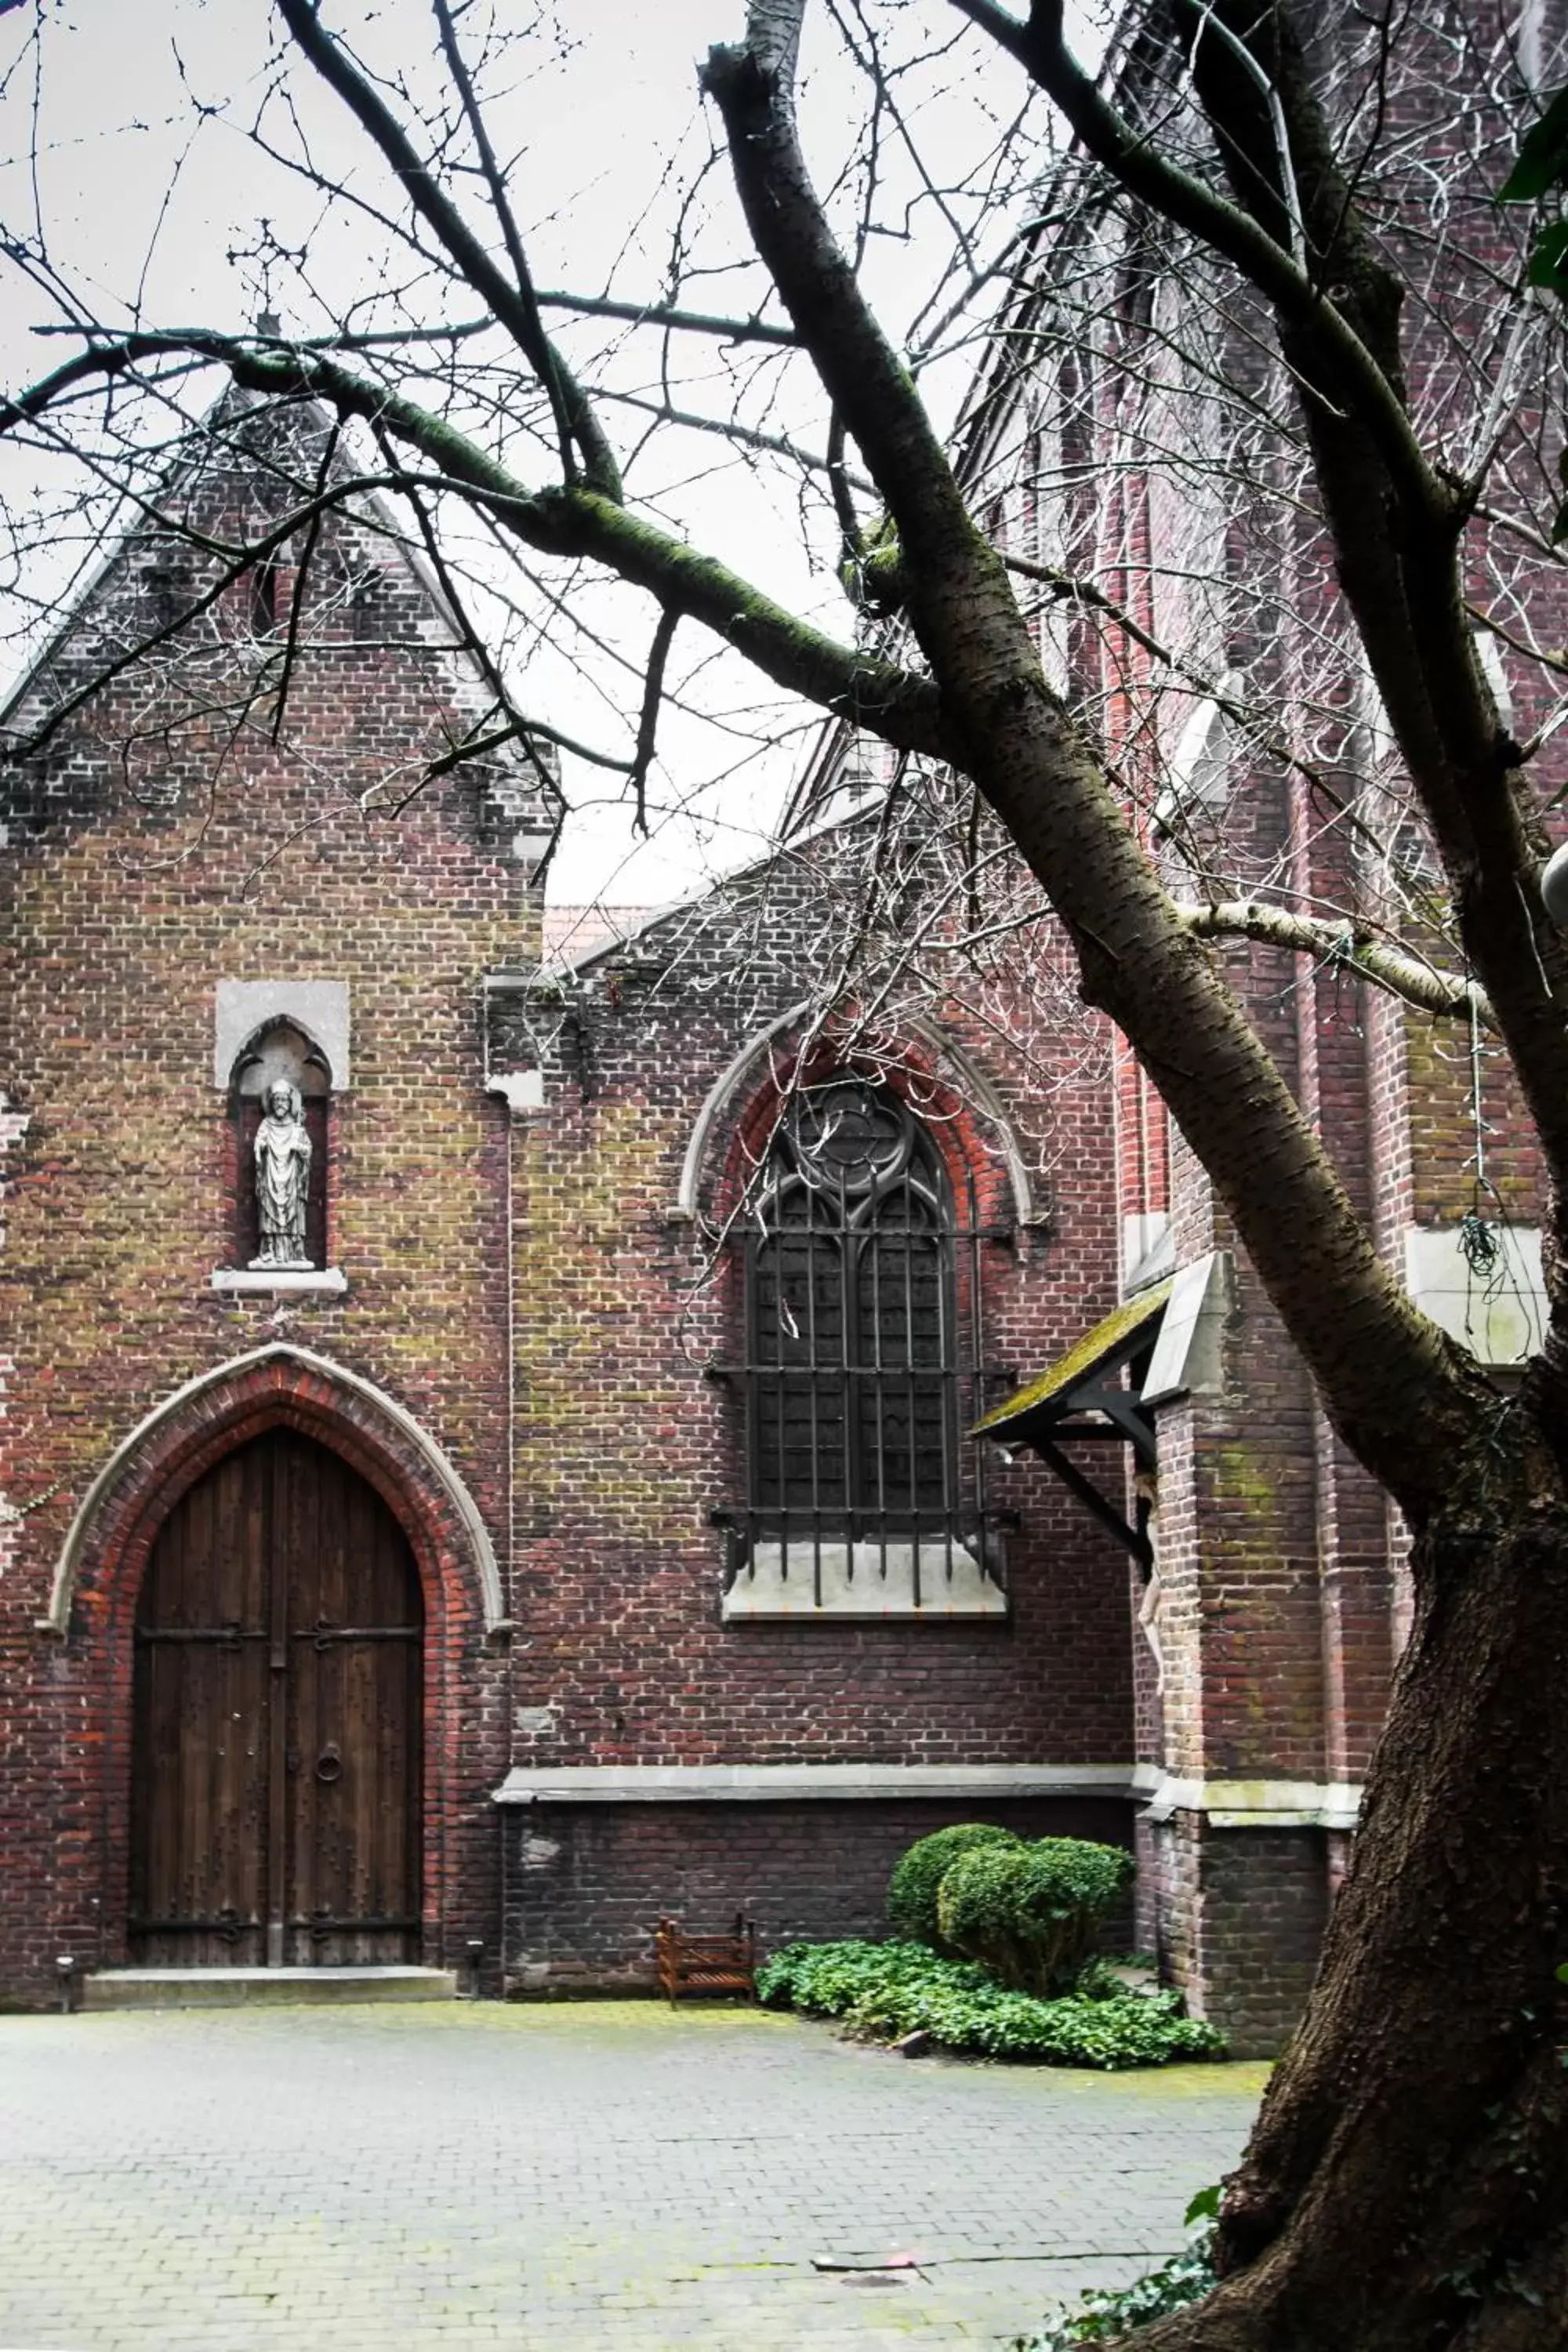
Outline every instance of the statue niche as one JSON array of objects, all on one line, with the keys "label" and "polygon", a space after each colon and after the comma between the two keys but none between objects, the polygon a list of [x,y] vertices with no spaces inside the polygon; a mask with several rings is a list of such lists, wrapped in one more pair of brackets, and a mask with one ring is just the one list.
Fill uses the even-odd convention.
[{"label": "statue niche", "polygon": [[289,1082],[276,1078],[267,1089],[264,1112],[255,1138],[253,1151],[260,1249],[251,1266],[303,1270],[314,1263],[306,1255],[307,1199],[313,1147],[305,1127],[301,1092]]},{"label": "statue niche", "polygon": [[231,1089],[236,1135],[237,1263],[253,1271],[303,1272],[321,1269],[327,1263],[327,1183],[331,1074],[318,1047],[291,1023],[279,1021],[248,1043],[237,1060]]}]

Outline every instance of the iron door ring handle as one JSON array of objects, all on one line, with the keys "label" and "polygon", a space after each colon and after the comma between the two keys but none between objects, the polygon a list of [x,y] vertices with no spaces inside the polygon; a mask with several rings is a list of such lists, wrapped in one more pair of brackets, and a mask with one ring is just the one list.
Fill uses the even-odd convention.
[{"label": "iron door ring handle", "polygon": [[320,1757],[315,1768],[315,1776],[319,1781],[331,1784],[341,1779],[342,1772],[342,1764],[340,1753],[335,1745],[330,1745]]}]

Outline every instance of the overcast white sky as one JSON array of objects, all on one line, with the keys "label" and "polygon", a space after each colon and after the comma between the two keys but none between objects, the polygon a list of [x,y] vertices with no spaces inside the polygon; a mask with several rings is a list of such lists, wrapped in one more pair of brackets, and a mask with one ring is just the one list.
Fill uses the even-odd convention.
[{"label": "overcast white sky", "polygon": [[[398,268],[388,240],[341,197],[330,204],[258,153],[247,134],[260,107],[276,140],[309,153],[322,175],[389,205],[384,171],[332,100],[295,72],[296,128],[276,94],[275,25],[264,0],[23,0],[0,24],[0,220],[7,236],[40,236],[74,299],[109,322],[247,324],[265,298],[294,332],[317,332],[352,301],[384,302]],[[704,174],[714,128],[697,94],[696,64],[710,45],[739,32],[742,0],[562,0],[532,9],[510,0],[494,13],[528,37],[494,79],[494,121],[539,285],[658,299],[682,204],[701,260],[718,273],[686,289],[687,303],[742,314],[762,289],[731,265],[744,249],[723,163]],[[684,812],[637,849],[613,778],[568,758],[564,782],[576,809],[552,882],[552,898],[662,901],[755,852],[814,728],[807,713],[782,709],[740,665],[689,631],[676,672],[688,709],[667,715],[657,798]],[[691,433],[638,450],[643,417],[612,404],[605,419],[631,464],[628,489],[775,594],[847,636],[850,625],[820,516],[803,536],[799,478]],[[863,0],[842,16],[857,37],[868,20],[902,58],[942,47],[899,84],[917,141],[938,179],[958,179],[1024,105],[1023,79],[938,0]],[[992,202],[937,202],[896,135],[884,148],[884,226],[867,249],[865,274],[886,325],[901,340],[964,241],[988,260],[1016,224],[1026,172],[1045,163],[1047,120],[1040,109]],[[528,709],[608,749],[625,752],[636,714],[636,671],[655,616],[645,600],[606,589],[582,604],[605,648],[531,625],[514,632]],[[679,403],[720,416],[735,402],[754,425],[823,446],[822,404],[795,360],[783,379],[736,376],[728,347],[680,338]],[[819,185],[835,184],[861,129],[867,85],[847,61],[826,0],[817,0],[804,56],[803,120]],[[387,76],[406,75],[415,99],[429,89],[430,15],[423,0],[329,0],[327,14]],[[0,296],[0,378],[14,388],[65,352],[30,331],[62,312],[13,273]],[[658,391],[661,339],[564,330],[574,360],[616,389]],[[23,510],[39,485],[36,465],[13,459],[0,467],[0,499]],[[938,412],[951,415],[973,355],[965,349],[931,380]],[[79,556],[63,540],[28,565],[32,582],[53,562],[58,593]],[[300,259],[258,261],[260,221]]]}]

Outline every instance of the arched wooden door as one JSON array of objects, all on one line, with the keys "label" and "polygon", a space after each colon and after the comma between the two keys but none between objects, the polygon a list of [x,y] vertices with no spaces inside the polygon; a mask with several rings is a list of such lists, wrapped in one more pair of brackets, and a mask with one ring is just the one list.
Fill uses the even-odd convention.
[{"label": "arched wooden door", "polygon": [[406,1536],[375,1492],[336,1454],[291,1430],[275,1430],[236,1449],[193,1486],[170,1512],[149,1559],[136,1617],[130,1942],[133,1960],[155,1966],[383,1963],[419,1959],[423,1610],[418,1578]]}]

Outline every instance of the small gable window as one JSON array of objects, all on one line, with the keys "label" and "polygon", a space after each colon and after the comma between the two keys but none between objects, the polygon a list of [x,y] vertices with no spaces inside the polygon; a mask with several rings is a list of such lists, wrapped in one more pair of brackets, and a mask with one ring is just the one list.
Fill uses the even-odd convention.
[{"label": "small gable window", "polygon": [[350,642],[374,636],[381,574],[372,566],[356,557],[349,544],[340,543],[316,549],[310,564],[310,585],[313,633]]},{"label": "small gable window", "polygon": [[274,634],[287,619],[287,603],[281,569],[276,557],[268,556],[258,560],[250,569],[247,576],[249,625],[254,635],[263,637]]}]

